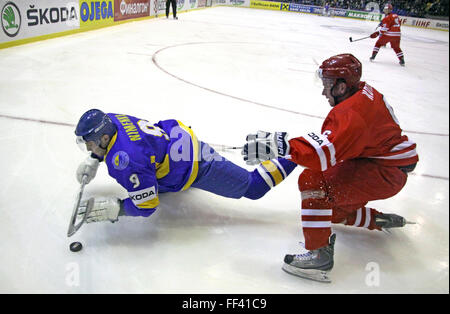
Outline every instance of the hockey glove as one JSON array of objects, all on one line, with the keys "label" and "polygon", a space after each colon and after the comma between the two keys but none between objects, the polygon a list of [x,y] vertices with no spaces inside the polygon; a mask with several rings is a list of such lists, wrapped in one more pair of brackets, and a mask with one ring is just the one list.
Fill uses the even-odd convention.
[{"label": "hockey glove", "polygon": [[92,156],[90,156],[86,158],[86,160],[81,163],[78,168],[76,174],[77,179],[79,183],[82,183],[82,179],[86,174],[86,182],[84,183],[88,184],[95,176],[99,165],[99,160],[91,157]]},{"label": "hockey glove", "polygon": [[246,137],[247,144],[245,144],[241,154],[244,155],[244,159],[248,165],[256,165],[264,161],[280,157],[286,157],[289,153],[290,147],[287,139],[288,135],[286,132],[279,132],[271,133],[262,131],[258,131],[257,134],[251,134]]},{"label": "hockey glove", "polygon": [[380,32],[378,31],[376,32],[375,32],[369,36],[372,38],[377,38],[379,36]]},{"label": "hockey glove", "polygon": [[105,221],[109,221],[113,223],[118,221],[118,216],[125,215],[122,208],[123,201],[117,198],[111,197],[113,198],[96,199],[93,204],[92,208],[88,208],[87,201],[83,201],[80,205],[80,208],[85,208],[78,213],[79,217],[83,217],[86,209],[88,211],[86,219],[86,223],[98,222]]}]

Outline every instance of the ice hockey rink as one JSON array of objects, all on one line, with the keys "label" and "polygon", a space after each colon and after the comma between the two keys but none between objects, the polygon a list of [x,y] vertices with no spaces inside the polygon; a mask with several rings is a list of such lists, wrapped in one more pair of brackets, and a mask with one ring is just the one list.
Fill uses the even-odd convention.
[{"label": "ice hockey rink", "polygon": [[[283,12],[226,7],[216,7],[179,14],[179,20],[156,18],[0,50],[1,189],[0,196],[0,293],[217,293],[221,294],[390,293],[449,293],[449,33],[403,27],[402,47],[407,67],[400,67],[391,48],[382,49],[374,63],[368,62],[375,41],[371,39],[350,43],[349,37],[365,37],[376,29],[377,23]],[[220,151],[220,145],[242,145],[247,134],[259,130],[288,132],[292,137],[319,130],[330,108],[313,73],[325,58],[344,52],[351,52],[363,62],[363,78],[386,96],[407,135],[418,144],[420,162],[403,190],[391,199],[374,202],[367,205],[388,213],[393,212],[417,223],[388,234],[336,225],[335,267],[331,273],[332,284],[309,281],[284,273],[281,268],[285,254],[301,252],[299,243],[303,240],[297,179],[303,168],[298,167],[284,182],[258,201],[227,199],[199,190],[160,195],[161,207],[149,218],[122,217],[116,224],[102,223],[84,225],[73,237],[67,238],[67,228],[79,187],[75,177],[76,169],[85,156],[75,143],[74,127],[82,113],[91,108],[132,115],[153,121],[175,118],[191,126],[199,139],[215,145],[223,156],[248,169],[238,151]],[[85,189],[85,196],[128,196],[110,176],[102,164],[96,177]],[[69,243],[79,240],[85,246],[80,253],[69,252]]]}]

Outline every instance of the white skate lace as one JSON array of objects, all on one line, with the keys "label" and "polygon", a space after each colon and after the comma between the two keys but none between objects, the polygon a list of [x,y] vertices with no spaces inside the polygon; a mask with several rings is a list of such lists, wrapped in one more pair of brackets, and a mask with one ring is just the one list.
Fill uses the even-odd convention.
[{"label": "white skate lace", "polygon": [[[312,257],[312,252],[308,250],[307,251],[307,252],[299,254],[297,254],[296,253],[295,258],[302,260],[305,260],[313,258]],[[305,250],[306,250],[305,245],[303,242],[299,242],[300,246]]]},{"label": "white skate lace", "polygon": [[308,260],[312,258],[312,252],[310,251],[307,252],[302,254],[296,254],[295,257],[296,258],[300,260]]}]

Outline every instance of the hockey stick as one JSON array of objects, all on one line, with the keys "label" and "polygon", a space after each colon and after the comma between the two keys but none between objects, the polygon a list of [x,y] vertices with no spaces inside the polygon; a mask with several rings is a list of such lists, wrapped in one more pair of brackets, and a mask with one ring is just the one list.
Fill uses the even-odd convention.
[{"label": "hockey stick", "polygon": [[69,225],[67,236],[70,237],[77,232],[86,220],[88,215],[92,208],[93,207],[94,199],[92,198],[88,200],[84,214],[80,222],[76,223],[77,219],[77,216],[79,212],[82,195],[86,184],[87,179],[87,175],[82,176],[82,180],[76,203],[74,208],[72,214]]},{"label": "hockey stick", "polygon": [[243,146],[241,147],[228,146],[219,144],[208,144],[217,150],[222,151],[228,151],[239,150],[243,149]]},{"label": "hockey stick", "polygon": [[354,42],[366,39],[371,37],[372,36],[368,36],[366,37],[361,38],[357,39],[353,39],[352,37],[349,38],[350,42]]}]

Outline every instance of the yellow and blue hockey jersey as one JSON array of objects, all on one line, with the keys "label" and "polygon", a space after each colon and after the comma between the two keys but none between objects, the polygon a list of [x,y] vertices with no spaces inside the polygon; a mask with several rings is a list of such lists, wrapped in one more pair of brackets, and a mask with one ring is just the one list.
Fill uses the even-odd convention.
[{"label": "yellow and blue hockey jersey", "polygon": [[129,197],[124,200],[124,209],[127,216],[148,216],[152,214],[159,203],[158,193],[175,192],[188,189],[196,179],[198,172],[198,156],[199,146],[197,138],[190,128],[176,120],[166,120],[153,124],[146,120],[123,114],[107,113],[117,127],[117,131],[111,140],[104,158],[109,174],[122,186],[128,191]]}]

